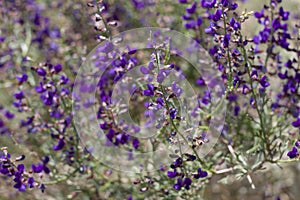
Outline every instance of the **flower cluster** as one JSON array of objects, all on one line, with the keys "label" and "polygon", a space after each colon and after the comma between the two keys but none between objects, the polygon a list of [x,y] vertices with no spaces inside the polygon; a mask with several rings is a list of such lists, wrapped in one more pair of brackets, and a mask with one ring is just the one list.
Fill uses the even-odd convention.
[{"label": "flower cluster", "polygon": [[292,150],[287,153],[287,157],[288,156],[291,158],[295,158],[299,156],[298,149],[300,145],[299,141],[295,142],[295,145],[292,149]]},{"label": "flower cluster", "polygon": [[[181,173],[177,172],[177,168],[181,169],[182,172],[183,171],[185,170],[182,170],[183,166],[183,162],[192,161],[196,160],[196,156],[190,155],[191,154],[186,154],[188,158],[187,160],[183,161],[183,159],[181,157],[177,158],[171,166],[171,167],[173,170],[174,171],[169,171],[167,172],[167,176],[170,178],[180,177],[181,178],[177,178],[177,182],[173,185],[174,189],[179,190],[183,187],[187,190],[189,190],[192,183],[192,179],[187,177],[182,180],[183,176],[184,178],[184,173]],[[200,168],[199,167],[196,174],[193,174],[193,178],[196,179],[203,178],[207,177],[208,173]]]},{"label": "flower cluster", "polygon": [[47,155],[46,157],[42,159],[42,163],[38,163],[37,165],[32,164],[32,168],[27,171],[24,164],[16,164],[19,163],[25,159],[25,155],[22,155],[13,159],[9,153],[8,152],[6,147],[2,147],[1,149],[0,170],[1,174],[2,174],[9,177],[13,177],[14,184],[14,188],[18,189],[21,192],[25,192],[27,188],[40,188],[43,193],[45,189],[45,185],[43,183],[35,182],[34,175],[35,174],[40,174],[44,171],[47,175],[50,171],[49,168],[45,165],[49,162],[49,158]]}]

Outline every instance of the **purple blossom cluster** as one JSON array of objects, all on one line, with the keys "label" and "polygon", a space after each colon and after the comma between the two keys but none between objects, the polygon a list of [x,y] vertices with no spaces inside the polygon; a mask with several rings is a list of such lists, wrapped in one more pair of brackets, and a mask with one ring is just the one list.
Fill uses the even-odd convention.
[{"label": "purple blossom cluster", "polygon": [[295,158],[299,156],[298,149],[300,145],[299,141],[298,141],[294,143],[296,144],[295,145],[292,149],[292,150],[287,153],[287,154],[291,159]]},{"label": "purple blossom cluster", "polygon": [[[177,178],[177,182],[173,185],[174,189],[179,190],[183,187],[187,190],[189,190],[192,183],[192,179],[187,177],[182,180],[182,177],[184,177],[184,173],[181,173],[177,172],[177,168],[179,168],[179,169],[183,167],[183,163],[184,161],[181,157],[177,158],[171,166],[171,167],[173,170],[174,171],[169,171],[167,172],[167,176],[170,178],[180,177],[181,178]],[[193,178],[196,179],[203,178],[207,177],[208,173],[200,168],[198,168],[197,173],[193,174]],[[196,156],[190,155],[191,154],[186,154],[188,158],[185,162],[188,161],[192,161],[196,160]]]},{"label": "purple blossom cluster", "polygon": [[[210,24],[204,28],[195,28],[195,37],[204,47],[208,49],[210,54],[219,64],[219,70],[223,72],[223,77],[228,86],[236,88],[228,93],[228,101],[237,104],[233,107],[235,117],[241,109],[237,103],[239,99],[237,95],[241,94],[250,96],[250,105],[258,110],[263,108],[257,108],[258,102],[258,98],[267,94],[276,96],[275,100],[268,104],[274,111],[282,113],[287,112],[297,119],[291,124],[297,128],[298,109],[298,99],[296,94],[298,93],[298,69],[297,67],[299,52],[292,44],[295,40],[292,35],[288,21],[290,17],[290,12],[286,11],[281,5],[281,1],[270,1],[270,5],[265,5],[261,11],[254,12],[254,16],[259,24],[263,26],[262,30],[251,39],[247,39],[241,32],[241,24],[249,17],[245,15],[238,16],[231,13],[238,8],[238,4],[232,1],[201,1],[201,6],[196,3],[187,4],[186,14],[181,17],[185,20],[188,13],[192,10],[192,13],[203,12],[200,7],[202,7],[205,13],[199,16],[206,16],[201,18],[201,25]],[[281,79],[282,85],[282,91],[277,91],[269,90],[271,84],[269,79],[275,75]],[[284,51],[295,53],[295,58],[283,58],[282,53]],[[203,31],[208,35],[213,36],[203,40]],[[294,111],[287,109],[286,105],[292,106]],[[268,46],[265,53],[263,49],[265,43]],[[186,5],[187,1],[178,1]],[[213,45],[209,41],[214,41]],[[192,28],[188,25],[187,29]],[[248,105],[245,102],[244,107]],[[268,55],[261,55],[264,53]]]},{"label": "purple blossom cluster", "polygon": [[35,165],[33,163],[31,168],[27,171],[24,165],[25,164],[16,164],[19,163],[25,159],[25,155],[22,155],[13,159],[12,159],[10,154],[8,153],[7,148],[3,147],[1,150],[0,170],[1,174],[8,177],[12,177],[14,182],[14,186],[13,187],[17,189],[21,192],[25,192],[27,190],[25,189],[36,188],[40,188],[43,193],[45,189],[45,185],[42,183],[36,182],[34,178],[35,174],[40,174],[44,173],[49,174],[50,172],[49,168],[46,166],[49,161],[49,157],[47,155],[45,158],[41,159],[43,163],[39,163]]}]

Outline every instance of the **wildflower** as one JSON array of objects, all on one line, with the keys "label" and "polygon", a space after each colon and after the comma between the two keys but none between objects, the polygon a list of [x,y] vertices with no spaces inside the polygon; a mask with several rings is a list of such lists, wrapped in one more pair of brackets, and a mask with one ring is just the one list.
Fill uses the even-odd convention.
[{"label": "wildflower", "polygon": [[20,76],[18,76],[16,77],[19,82],[19,84],[22,84],[27,81],[28,77],[29,76],[25,73]]},{"label": "wildflower", "polygon": [[195,2],[193,3],[187,8],[186,7],[186,12],[190,14],[192,14],[196,11],[197,5],[197,3]]},{"label": "wildflower", "polygon": [[178,174],[176,170],[177,169],[173,169],[173,171],[169,171],[167,172],[167,176],[170,178],[175,178]]},{"label": "wildflower", "polygon": [[208,174],[206,171],[202,171],[201,167],[200,169],[199,167],[198,170],[197,174],[194,175],[194,178],[197,179],[206,177]]},{"label": "wildflower", "polygon": [[295,147],[293,147],[292,150],[287,153],[287,156],[291,158],[291,159],[296,158],[299,154],[298,153],[298,149]]},{"label": "wildflower", "polygon": [[19,100],[23,99],[24,97],[23,91],[21,89],[21,91],[14,93],[14,97]]},{"label": "wildflower", "polygon": [[265,74],[260,80],[260,82],[261,86],[265,88],[269,86],[270,86],[270,84],[267,80],[266,81],[267,77]]},{"label": "wildflower", "polygon": [[44,76],[47,74],[46,70],[42,69],[44,68],[39,68],[35,71],[39,74],[37,75]]},{"label": "wildflower", "polygon": [[57,151],[63,149],[64,145],[65,147],[65,143],[64,139],[59,139],[58,144],[53,146],[53,150]]},{"label": "wildflower", "polygon": [[134,149],[138,149],[139,145],[139,140],[136,138],[135,137],[132,141],[132,146],[133,144]]},{"label": "wildflower", "polygon": [[293,126],[297,128],[300,127],[300,118],[297,118],[297,120],[293,122],[292,123]]},{"label": "wildflower", "polygon": [[41,158],[42,162],[43,163],[39,163],[35,165],[33,163],[32,165],[32,169],[34,173],[41,173],[43,171],[47,174],[51,173],[50,172],[50,169],[46,166],[49,161],[49,157],[47,156],[45,156],[42,160]]},{"label": "wildflower", "polygon": [[143,91],[143,95],[148,96],[153,96],[154,94],[154,85],[152,84],[147,84],[147,88],[149,89]]},{"label": "wildflower", "polygon": [[202,7],[207,8],[213,8],[216,3],[216,0],[201,0],[201,3]]}]

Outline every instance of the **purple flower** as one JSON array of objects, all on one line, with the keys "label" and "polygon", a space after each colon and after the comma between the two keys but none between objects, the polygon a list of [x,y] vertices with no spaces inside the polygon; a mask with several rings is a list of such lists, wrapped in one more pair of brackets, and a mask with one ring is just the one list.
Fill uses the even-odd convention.
[{"label": "purple flower", "polygon": [[128,49],[128,54],[131,55],[136,53],[137,51],[137,49],[135,48],[131,49]]},{"label": "purple flower", "polygon": [[23,127],[28,126],[32,124],[34,119],[34,116],[30,117],[27,117],[27,120],[22,120],[20,121],[21,125],[21,127]]},{"label": "purple flower", "polygon": [[234,18],[231,18],[230,22],[231,28],[232,26],[235,31],[236,31],[241,28],[241,27],[240,23],[236,22]]},{"label": "purple flower", "polygon": [[222,6],[227,7],[229,4],[228,0],[220,0],[220,1],[222,5]]},{"label": "purple flower", "polygon": [[21,174],[25,171],[25,167],[24,164],[18,164],[17,166],[18,172],[22,173]]},{"label": "purple flower", "polygon": [[135,8],[140,9],[146,8],[145,7],[145,2],[140,0],[131,0],[133,4],[135,7]]},{"label": "purple flower", "polygon": [[4,127],[4,123],[2,119],[0,117],[0,128]]},{"label": "purple flower", "polygon": [[173,186],[174,189],[176,190],[180,190],[183,185],[182,179],[180,178],[178,178],[177,181]]},{"label": "purple flower", "polygon": [[198,173],[194,175],[194,178],[197,179],[206,177],[208,174],[206,171],[202,171],[201,168],[198,168]]},{"label": "purple flower", "polygon": [[105,42],[105,44],[101,46],[98,47],[97,51],[100,52],[108,53],[112,51],[113,51],[114,47],[114,45],[110,42]]},{"label": "purple flower", "polygon": [[272,26],[274,30],[277,30],[281,28],[280,20],[278,19],[274,19],[272,23]]},{"label": "purple flower", "polygon": [[116,138],[116,142],[115,143],[116,145],[123,144],[127,143],[127,142],[129,138],[130,137],[126,134],[121,133],[117,135]]},{"label": "purple flower", "polygon": [[264,15],[264,9],[263,8],[260,12],[256,12],[255,11],[254,16],[259,19],[263,17]]},{"label": "purple flower", "polygon": [[289,60],[283,65],[288,68],[292,68],[293,64],[292,60]]},{"label": "purple flower", "polygon": [[36,72],[39,74],[37,75],[44,76],[47,74],[45,70],[42,68],[38,68]]},{"label": "purple flower", "polygon": [[42,162],[43,163],[39,163],[35,165],[33,163],[32,165],[32,169],[34,173],[41,173],[43,171],[47,174],[51,173],[50,172],[50,169],[45,165],[49,162],[49,158],[50,157],[46,156],[42,159],[41,158]]},{"label": "purple flower", "polygon": [[28,77],[29,76],[25,73],[20,76],[18,76],[16,77],[20,84],[21,84],[27,81]]},{"label": "purple flower", "polygon": [[265,75],[260,79],[260,83],[262,87],[266,88],[266,87],[270,86],[270,84],[267,80],[267,76]]},{"label": "purple flower", "polygon": [[202,7],[207,8],[213,8],[216,3],[216,0],[201,0],[201,3]]},{"label": "purple flower", "polygon": [[61,83],[63,84],[67,84],[69,80],[66,76],[62,75],[60,78]]},{"label": "purple flower", "polygon": [[54,66],[54,70],[57,74],[58,73],[62,70],[62,65],[60,64],[58,64]]},{"label": "purple flower", "polygon": [[157,103],[162,106],[163,106],[164,102],[164,101],[160,96],[158,99],[157,97],[156,103]]},{"label": "purple flower", "polygon": [[278,74],[279,78],[282,79],[286,79],[288,76],[288,71],[284,71],[286,72],[284,74],[280,72]]},{"label": "purple flower", "polygon": [[42,193],[44,193],[44,192],[46,188],[46,187],[43,183],[38,187],[41,189]]},{"label": "purple flower", "polygon": [[290,34],[284,32],[284,33],[279,34],[278,37],[278,44],[282,47],[286,49],[290,48],[289,47],[289,44],[287,40],[287,39],[291,39],[291,38]]},{"label": "purple flower", "polygon": [[235,94],[231,92],[232,93],[228,93],[227,99],[231,102],[236,101],[238,98],[239,97]]},{"label": "purple flower", "polygon": [[21,182],[23,181],[19,180],[18,180],[16,184],[15,183],[14,188],[18,189],[20,192],[25,192],[26,190],[26,185]]},{"label": "purple flower", "polygon": [[135,149],[138,149],[139,145],[139,140],[136,138],[135,137],[132,141],[132,144]]},{"label": "purple flower", "polygon": [[177,86],[175,80],[172,84],[172,90],[177,97],[178,97],[183,93],[183,89]]},{"label": "purple flower", "polygon": [[155,66],[153,62],[149,62],[148,67],[150,70],[156,69],[155,68]]},{"label": "purple flower", "polygon": [[205,84],[205,82],[203,78],[201,77],[200,77],[196,80],[196,84],[202,86],[206,85]]},{"label": "purple flower", "polygon": [[237,105],[235,105],[234,108],[234,116],[238,116],[240,109],[241,108]]},{"label": "purple flower", "polygon": [[236,10],[234,9],[238,8],[238,4],[236,3],[231,3],[229,6],[230,11],[231,10]]},{"label": "purple flower", "polygon": [[202,17],[199,16],[197,19],[196,23],[199,28],[202,24],[203,22],[203,21]]},{"label": "purple flower", "polygon": [[300,127],[300,119],[299,117],[296,121],[292,122],[292,125],[297,128]]},{"label": "purple flower", "polygon": [[32,177],[28,178],[28,182],[27,180],[29,188],[33,188],[34,186],[34,179],[35,178]]},{"label": "purple flower", "polygon": [[143,66],[140,68],[140,71],[144,74],[149,74],[150,71],[147,67]]},{"label": "purple flower", "polygon": [[65,145],[65,143],[64,139],[59,139],[58,144],[53,146],[53,150],[57,151],[62,149]]},{"label": "purple flower", "polygon": [[100,128],[104,130],[108,130],[110,127],[110,125],[106,122],[99,124]]},{"label": "purple flower", "polygon": [[230,34],[226,34],[224,37],[223,42],[224,47],[227,48],[228,47],[230,42],[231,36]]},{"label": "purple flower", "polygon": [[184,20],[192,20],[193,18],[191,14],[187,13],[186,13],[180,17]]},{"label": "purple flower", "polygon": [[191,183],[192,185],[192,180],[189,178],[185,178],[182,182],[182,179],[180,178],[178,178],[177,181],[173,186],[173,187],[175,190],[179,190],[183,187],[187,190],[191,189],[190,188]]},{"label": "purple flower", "polygon": [[35,86],[35,88],[36,92],[41,93],[45,92],[46,90],[42,82],[41,81],[39,86]]},{"label": "purple flower", "polygon": [[184,22],[184,25],[186,29],[194,29],[196,26],[196,22],[193,20],[189,21]]},{"label": "purple flower", "polygon": [[186,8],[186,12],[190,14],[192,14],[196,11],[197,5],[197,3],[195,2],[193,3],[188,7]]},{"label": "purple flower", "polygon": [[291,158],[292,160],[292,158],[296,158],[298,155],[298,149],[295,147],[293,147],[292,150],[287,153],[287,156]]},{"label": "purple flower", "polygon": [[175,118],[177,113],[177,109],[176,108],[172,108],[170,111],[170,115],[171,119],[174,119]]},{"label": "purple flower", "polygon": [[47,94],[42,94],[40,97],[43,101],[45,105],[50,106],[54,103],[54,99],[55,93],[48,91],[50,92],[45,93]]},{"label": "purple flower", "polygon": [[176,177],[178,173],[177,172],[175,168],[173,171],[169,171],[167,172],[167,176],[170,178],[175,178]]},{"label": "purple flower", "polygon": [[253,43],[258,45],[259,43],[260,45],[260,36],[256,35],[253,37]]},{"label": "purple flower", "polygon": [[52,28],[52,29],[49,34],[51,38],[60,38],[61,36],[61,34],[59,28],[56,27]]},{"label": "purple flower", "polygon": [[283,8],[284,7],[280,7],[279,10],[279,14],[282,18],[283,22],[284,21],[288,20],[290,12],[289,14],[288,10],[286,13]]},{"label": "purple flower", "polygon": [[222,16],[222,10],[221,9],[217,9],[215,13],[216,14],[211,15],[211,19],[212,19],[216,22],[220,20]]},{"label": "purple flower", "polygon": [[14,97],[19,100],[23,99],[24,97],[23,91],[21,89],[21,91],[14,93]]},{"label": "purple flower", "polygon": [[8,111],[6,111],[5,114],[6,118],[11,119],[15,118],[14,117],[14,114]]},{"label": "purple flower", "polygon": [[186,162],[187,161],[192,161],[196,160],[196,156],[191,154],[186,153],[184,154],[187,158]]},{"label": "purple flower", "polygon": [[242,93],[244,94],[248,94],[248,93],[250,90],[250,88],[246,85],[244,83]]},{"label": "purple flower", "polygon": [[251,73],[251,78],[253,79],[257,79],[258,78],[258,74],[257,70],[253,70]]},{"label": "purple flower", "polygon": [[143,95],[148,96],[153,96],[154,94],[154,85],[152,84],[147,84],[147,88],[149,89],[143,91]]},{"label": "purple flower", "polygon": [[210,22],[210,26],[206,28],[205,29],[205,33],[212,35],[214,35],[216,32],[215,28],[215,24],[212,22]]},{"label": "purple flower", "polygon": [[187,0],[178,0],[179,3],[183,4],[187,3]]},{"label": "purple flower", "polygon": [[39,163],[35,165],[33,163],[32,165],[32,169],[34,173],[41,173],[43,170],[43,164],[41,163]]},{"label": "purple flower", "polygon": [[109,129],[109,130],[106,134],[106,139],[107,137],[108,141],[112,142],[115,135],[115,131],[113,129]]},{"label": "purple flower", "polygon": [[192,180],[190,178],[186,178],[183,180],[183,184],[186,190],[189,190],[190,188],[191,183],[192,185]]},{"label": "purple flower", "polygon": [[183,161],[184,160],[180,157],[178,158],[174,161],[173,166],[173,167],[177,168],[175,167],[180,167],[182,165]]},{"label": "purple flower", "polygon": [[166,77],[170,74],[170,70],[166,69],[163,69],[159,71],[157,77],[157,82],[162,83]]},{"label": "purple flower", "polygon": [[265,27],[264,30],[263,30],[259,32],[260,38],[260,42],[263,43],[267,41],[270,35],[271,31],[271,29],[267,27]]}]

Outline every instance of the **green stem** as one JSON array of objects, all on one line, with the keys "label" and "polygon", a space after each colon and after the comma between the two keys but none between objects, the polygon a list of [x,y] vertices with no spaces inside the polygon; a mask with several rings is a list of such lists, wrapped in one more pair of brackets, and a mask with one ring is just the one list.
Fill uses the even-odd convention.
[{"label": "green stem", "polygon": [[[251,92],[255,102],[255,107],[257,111],[259,118],[261,128],[261,132],[262,138],[264,142],[263,146],[267,145],[268,147],[268,140],[267,136],[264,122],[263,117],[262,111],[258,106],[258,100],[257,96],[255,92],[255,89],[253,85],[253,81],[251,75],[250,68],[251,64],[248,60],[248,58],[246,50],[244,46],[242,46],[243,54],[245,62],[247,73],[249,77],[250,86],[251,88]],[[264,155],[266,158],[266,153],[264,150]]]},{"label": "green stem", "polygon": [[[227,55],[229,70],[229,79],[228,77],[229,84],[226,86],[230,89],[228,90],[231,91],[233,87],[233,72],[231,64],[230,49],[228,45],[227,51]],[[224,37],[226,36],[227,32],[226,18],[225,15],[224,8],[222,8],[223,21],[224,31]]]},{"label": "green stem", "polygon": [[[189,144],[189,142],[184,136],[178,129],[174,122],[169,115],[169,120],[173,128],[179,136],[183,139],[186,144]],[[166,98],[166,92],[163,86],[161,85],[160,84],[160,89],[161,89],[163,94],[163,98],[165,102],[168,113],[170,113],[170,106],[168,100]],[[202,165],[206,166],[204,162],[199,156],[197,151],[193,148],[190,146],[192,150],[196,156],[198,160]],[[158,67],[158,72],[160,68],[160,63],[158,51],[156,54],[156,58]],[[180,151],[182,157],[181,145],[180,141],[179,143]]]}]

